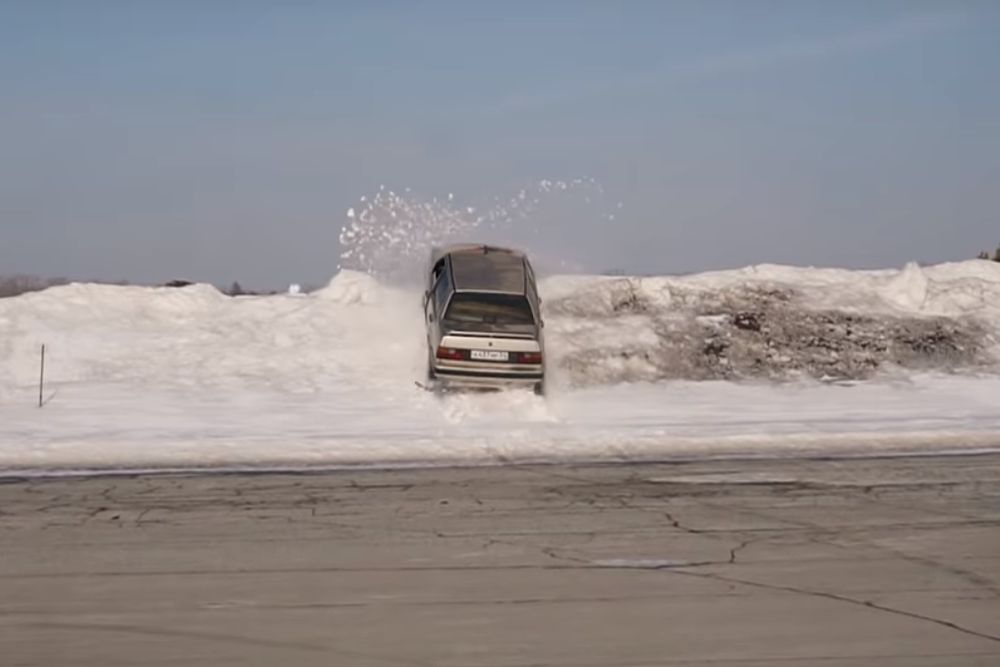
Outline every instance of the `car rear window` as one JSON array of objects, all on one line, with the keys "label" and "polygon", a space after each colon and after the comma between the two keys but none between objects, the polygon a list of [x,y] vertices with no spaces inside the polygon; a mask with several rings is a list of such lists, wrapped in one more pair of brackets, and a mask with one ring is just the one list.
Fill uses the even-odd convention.
[{"label": "car rear window", "polygon": [[458,292],[453,295],[444,319],[454,322],[493,324],[534,324],[534,319],[527,297],[520,295]]}]

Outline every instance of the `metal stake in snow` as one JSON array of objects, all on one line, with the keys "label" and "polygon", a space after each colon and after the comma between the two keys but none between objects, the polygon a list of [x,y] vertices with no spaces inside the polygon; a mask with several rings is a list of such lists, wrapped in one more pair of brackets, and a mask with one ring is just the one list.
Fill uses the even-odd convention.
[{"label": "metal stake in snow", "polygon": [[41,347],[41,359],[40,374],[39,391],[38,406],[39,408],[43,407],[43,392],[44,382],[45,360],[45,347],[44,343]]}]

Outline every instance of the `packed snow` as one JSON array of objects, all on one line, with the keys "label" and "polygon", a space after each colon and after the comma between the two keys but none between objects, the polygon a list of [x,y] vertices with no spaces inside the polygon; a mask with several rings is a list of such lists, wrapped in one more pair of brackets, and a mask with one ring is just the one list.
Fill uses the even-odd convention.
[{"label": "packed snow", "polygon": [[975,261],[922,268],[911,263],[901,271],[846,271],[764,266],[678,278],[556,279],[549,284],[548,313],[561,332],[570,332],[556,349],[574,384],[690,379],[787,379],[800,376],[826,380],[862,380],[898,366],[912,371],[990,368],[995,364],[998,332],[997,265]]},{"label": "packed snow", "polygon": [[[343,466],[347,465],[435,465],[574,460],[629,460],[724,456],[859,455],[986,449],[1000,447],[1000,375],[997,370],[1000,323],[1000,263],[973,261],[880,272],[766,266],[677,277],[556,276],[541,281],[550,381],[545,398],[526,391],[438,395],[415,386],[425,375],[426,353],[419,289],[394,286],[346,269],[317,293],[229,298],[211,287],[153,288],[74,284],[0,301],[0,468],[9,471]],[[37,408],[40,345],[46,344],[45,406]]]}]

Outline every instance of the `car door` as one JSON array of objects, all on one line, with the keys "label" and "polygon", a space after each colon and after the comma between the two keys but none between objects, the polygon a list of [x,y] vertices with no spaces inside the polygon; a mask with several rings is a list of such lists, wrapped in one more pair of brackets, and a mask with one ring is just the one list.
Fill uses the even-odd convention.
[{"label": "car door", "polygon": [[427,330],[428,345],[432,350],[436,348],[441,336],[440,323],[440,318],[447,303],[447,299],[450,293],[450,277],[446,258],[442,258],[434,265],[430,278],[430,287],[425,295],[424,306],[425,323]]},{"label": "car door", "polygon": [[[541,310],[541,299],[537,292],[537,284],[533,269],[528,261],[525,259],[526,283],[526,293],[532,308],[536,321],[536,325],[540,330],[544,325]],[[539,330],[539,337],[542,335]]]}]

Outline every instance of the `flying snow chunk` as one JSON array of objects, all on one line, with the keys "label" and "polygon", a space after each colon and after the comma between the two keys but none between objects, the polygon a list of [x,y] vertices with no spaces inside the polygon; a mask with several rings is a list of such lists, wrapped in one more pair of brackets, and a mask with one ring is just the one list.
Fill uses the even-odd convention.
[{"label": "flying snow chunk", "polygon": [[348,218],[354,219],[355,215],[355,211],[353,207],[352,207],[348,209],[346,214]]}]

